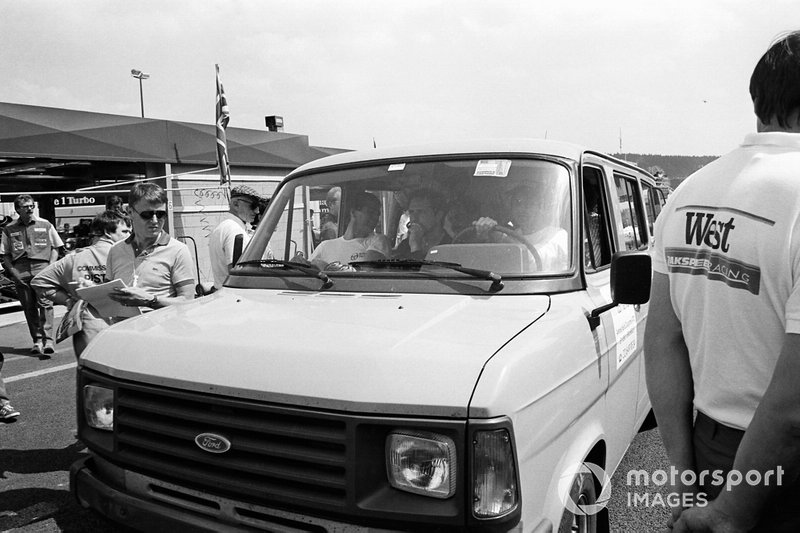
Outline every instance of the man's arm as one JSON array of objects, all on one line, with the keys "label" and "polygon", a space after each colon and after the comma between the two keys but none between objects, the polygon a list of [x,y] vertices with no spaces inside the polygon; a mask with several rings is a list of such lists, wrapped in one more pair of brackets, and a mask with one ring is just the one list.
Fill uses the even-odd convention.
[{"label": "man's arm", "polygon": [[11,261],[11,256],[8,254],[3,254],[1,258],[4,271],[6,276],[13,281],[18,282],[19,280],[19,273],[14,267]]},{"label": "man's arm", "polygon": [[[721,524],[733,531],[738,531],[733,526],[745,531],[755,526],[764,508],[779,485],[792,482],[800,469],[800,360],[800,334],[787,334],[770,383],[738,448],[733,468],[744,475],[751,470],[761,472],[761,483],[753,485],[744,481],[730,490],[723,490],[718,498],[706,507],[693,509],[676,524],[676,531],[695,530],[683,528]],[[765,474],[772,471],[770,482],[766,483]],[[717,530],[726,531],[723,527],[717,526]]]},{"label": "man's arm", "polygon": [[[693,382],[688,351],[683,335],[681,325],[671,304],[669,277],[665,274],[654,271],[644,344],[646,379],[649,396],[657,420],[660,433],[671,464],[680,472],[694,469],[694,451],[692,441],[693,415]],[[680,514],[681,509],[677,508],[672,511],[675,518]],[[684,490],[694,491],[694,487],[683,487]]]}]

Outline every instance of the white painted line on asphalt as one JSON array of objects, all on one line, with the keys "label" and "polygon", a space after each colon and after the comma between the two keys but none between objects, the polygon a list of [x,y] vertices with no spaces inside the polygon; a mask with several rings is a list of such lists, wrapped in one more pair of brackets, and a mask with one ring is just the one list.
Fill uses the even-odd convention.
[{"label": "white painted line on asphalt", "polygon": [[77,367],[77,362],[67,364],[58,366],[36,371],[3,378],[4,382],[8,383],[30,378],[52,373]]}]

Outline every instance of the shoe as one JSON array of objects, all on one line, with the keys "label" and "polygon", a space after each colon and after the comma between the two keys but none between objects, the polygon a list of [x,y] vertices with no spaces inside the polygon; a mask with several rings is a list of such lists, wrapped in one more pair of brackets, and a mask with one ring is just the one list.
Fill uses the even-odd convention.
[{"label": "shoe", "polygon": [[20,414],[17,410],[12,407],[10,403],[2,404],[0,408],[0,419],[6,420],[20,416]]},{"label": "shoe", "polygon": [[45,354],[53,354],[55,351],[53,346],[51,343],[47,343],[44,347],[43,352]]},{"label": "shoe", "polygon": [[41,343],[36,341],[30,350],[31,355],[32,354],[37,354],[41,355],[43,352],[43,348]]}]

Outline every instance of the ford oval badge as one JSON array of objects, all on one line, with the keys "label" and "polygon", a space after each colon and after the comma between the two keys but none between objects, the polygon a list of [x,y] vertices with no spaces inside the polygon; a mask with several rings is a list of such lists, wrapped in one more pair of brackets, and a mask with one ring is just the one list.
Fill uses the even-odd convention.
[{"label": "ford oval badge", "polygon": [[202,433],[198,435],[194,439],[198,447],[207,452],[214,453],[224,453],[231,449],[231,442],[223,436],[211,433]]}]

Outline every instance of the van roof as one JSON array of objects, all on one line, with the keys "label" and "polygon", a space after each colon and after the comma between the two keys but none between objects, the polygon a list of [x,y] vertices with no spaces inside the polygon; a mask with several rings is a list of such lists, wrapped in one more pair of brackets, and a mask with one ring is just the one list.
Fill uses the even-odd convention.
[{"label": "van roof", "polygon": [[428,144],[369,149],[347,152],[319,159],[305,164],[294,171],[301,172],[328,166],[372,161],[401,159],[420,156],[486,154],[496,153],[501,154],[537,154],[550,155],[580,161],[581,155],[587,151],[585,147],[575,144],[558,141],[535,139],[492,139],[488,140],[477,140],[435,143]]}]

